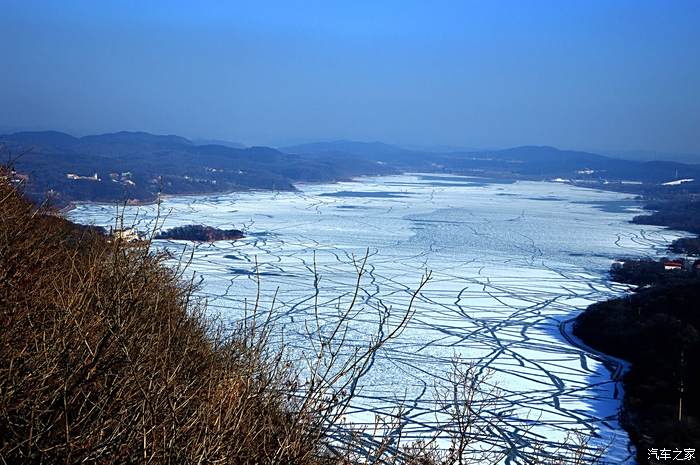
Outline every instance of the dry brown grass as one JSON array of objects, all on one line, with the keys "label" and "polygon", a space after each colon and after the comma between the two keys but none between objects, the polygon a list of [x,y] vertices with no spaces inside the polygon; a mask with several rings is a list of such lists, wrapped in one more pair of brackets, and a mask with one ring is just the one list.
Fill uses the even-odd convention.
[{"label": "dry brown grass", "polygon": [[0,458],[6,463],[137,463],[315,463],[320,455],[318,442],[308,441],[315,423],[297,415],[284,388],[292,375],[280,358],[261,344],[262,336],[245,327],[213,338],[216,327],[204,317],[201,306],[192,297],[192,286],[177,272],[162,265],[163,256],[149,252],[148,247],[128,247],[36,209],[15,190],[5,174],[0,182]]}]

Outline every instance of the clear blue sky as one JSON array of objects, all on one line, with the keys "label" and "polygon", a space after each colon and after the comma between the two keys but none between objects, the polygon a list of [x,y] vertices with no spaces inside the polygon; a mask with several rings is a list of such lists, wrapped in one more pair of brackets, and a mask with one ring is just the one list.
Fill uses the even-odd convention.
[{"label": "clear blue sky", "polygon": [[5,0],[0,3],[0,128],[61,129],[78,135],[127,129],[275,145],[309,140],[342,138],[416,145],[440,144],[473,147],[500,147],[524,144],[544,144],[570,148],[641,149],[700,153],[700,1],[523,1],[300,1],[134,2]]}]

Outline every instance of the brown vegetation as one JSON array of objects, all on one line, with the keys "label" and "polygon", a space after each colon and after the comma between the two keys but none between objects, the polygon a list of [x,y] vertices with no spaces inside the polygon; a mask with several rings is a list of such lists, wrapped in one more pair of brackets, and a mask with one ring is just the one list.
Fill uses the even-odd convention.
[{"label": "brown vegetation", "polygon": [[291,416],[290,401],[280,389],[292,374],[260,345],[261,336],[242,326],[222,337],[211,337],[215,327],[203,317],[201,306],[192,297],[192,286],[175,270],[162,266],[163,255],[150,253],[148,247],[124,247],[118,240],[109,245],[103,236],[77,228],[63,219],[35,210],[4,178],[0,187],[0,399],[0,455],[5,463],[30,462],[63,463],[93,462],[108,463],[145,462],[308,463],[308,458],[317,453],[317,442],[308,441],[305,418]]}]

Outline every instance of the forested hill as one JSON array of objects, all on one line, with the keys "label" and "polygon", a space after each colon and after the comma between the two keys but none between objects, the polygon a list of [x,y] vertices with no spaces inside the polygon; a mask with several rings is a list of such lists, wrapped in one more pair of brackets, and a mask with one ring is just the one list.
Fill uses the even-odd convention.
[{"label": "forested hill", "polygon": [[266,147],[239,147],[235,144],[217,141],[197,143],[176,135],[157,135],[141,132],[122,132],[77,138],[59,131],[18,132],[0,136],[6,159],[12,160],[19,178],[24,180],[25,192],[36,201],[43,200],[48,194],[56,205],[66,205],[72,201],[87,200],[96,201],[153,200],[158,192],[169,194],[194,194],[256,189],[292,190],[296,182],[330,182],[362,175],[376,175],[415,171],[540,180],[556,179],[580,185],[611,188],[643,193],[653,189],[700,192],[700,165],[666,162],[645,162],[617,159],[592,153],[562,150],[545,146],[525,146],[502,150],[437,152],[410,150],[378,142],[370,143],[347,141],[315,143],[277,149]]},{"label": "forested hill", "polygon": [[60,205],[79,200],[110,201],[133,199],[144,201],[152,200],[159,191],[168,194],[192,194],[257,189],[293,190],[295,182],[334,181],[367,174],[389,174],[395,170],[376,162],[359,160],[327,160],[284,153],[269,147],[238,148],[216,144],[198,145],[182,137],[154,135],[140,132],[123,132],[78,138],[59,132],[25,132],[0,136],[0,143],[4,145],[4,158],[13,160],[14,169],[25,182],[25,193],[35,200],[42,200],[49,193],[54,203]]}]

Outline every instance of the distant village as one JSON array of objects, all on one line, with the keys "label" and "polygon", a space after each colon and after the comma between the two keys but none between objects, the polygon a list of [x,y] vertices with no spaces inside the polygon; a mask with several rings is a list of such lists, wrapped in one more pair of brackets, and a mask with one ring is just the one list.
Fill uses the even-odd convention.
[{"label": "distant village", "polygon": [[680,279],[695,278],[700,276],[700,258],[688,256],[687,257],[652,259],[648,258],[644,259],[619,259],[614,261],[611,267],[610,273],[613,280],[620,282],[639,285],[649,285],[661,282],[674,281]]},{"label": "distant village", "polygon": [[[677,271],[700,272],[700,258],[675,258],[671,259],[667,258],[658,259],[658,264],[662,266],[665,271]],[[628,260],[618,259],[613,262],[612,269],[620,269],[625,267],[625,265],[633,261]]]}]

